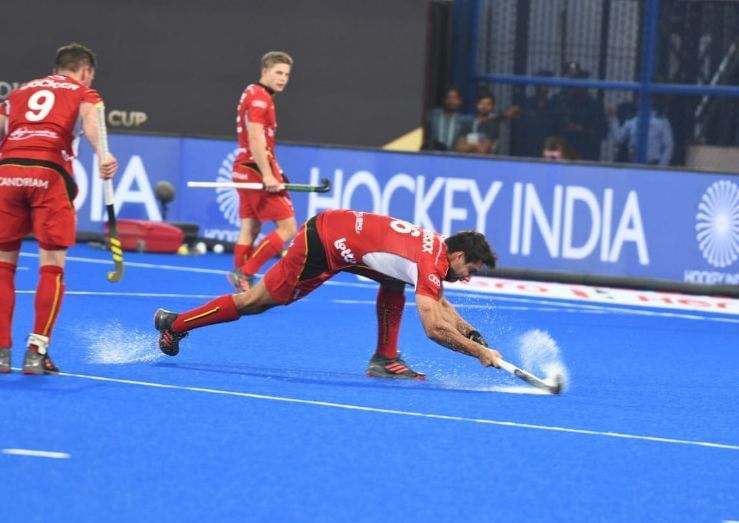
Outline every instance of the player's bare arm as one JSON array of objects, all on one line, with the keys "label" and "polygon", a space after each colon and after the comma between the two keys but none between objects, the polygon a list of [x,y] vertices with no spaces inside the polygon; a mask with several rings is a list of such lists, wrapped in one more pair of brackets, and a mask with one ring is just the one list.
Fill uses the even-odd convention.
[{"label": "player's bare arm", "polygon": [[267,145],[264,134],[264,125],[260,123],[248,121],[247,125],[249,148],[252,153],[254,160],[262,174],[265,189],[270,192],[277,192],[282,189],[280,184],[272,171],[268,157],[267,149]]},{"label": "player's bare arm", "polygon": [[0,114],[0,140],[2,140],[5,134],[6,121],[6,117],[5,116]]},{"label": "player's bare arm", "polygon": [[498,360],[501,356],[499,352],[485,347],[466,338],[458,329],[447,309],[441,302],[422,295],[416,295],[416,303],[423,328],[427,336],[434,341],[445,347],[477,358],[483,366],[490,366],[499,367]]},{"label": "player's bare arm", "polygon": [[449,301],[442,297],[439,303],[440,303],[445,316],[448,322],[453,324],[457,330],[461,334],[466,337],[471,331],[475,330],[474,327],[464,320]]},{"label": "player's bare arm", "polygon": [[80,115],[84,132],[87,139],[97,155],[98,159],[99,172],[101,178],[110,178],[114,176],[118,168],[118,164],[117,160],[112,153],[108,153],[104,159],[99,150],[99,132],[94,103],[83,102],[80,106]]}]

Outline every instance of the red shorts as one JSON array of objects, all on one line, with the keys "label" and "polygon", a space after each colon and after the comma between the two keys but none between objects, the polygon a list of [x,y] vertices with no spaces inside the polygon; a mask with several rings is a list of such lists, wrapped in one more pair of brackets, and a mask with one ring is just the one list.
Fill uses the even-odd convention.
[{"label": "red shorts", "polygon": [[330,271],[327,264],[325,251],[316,232],[315,223],[316,219],[314,216],[299,229],[285,256],[269,269],[262,280],[270,296],[277,302],[285,305],[298,300],[306,296],[336,274],[336,271]]},{"label": "red shorts", "polygon": [[73,246],[75,242],[76,230],[76,211],[73,204],[73,197],[76,187],[70,176],[59,167],[49,162],[6,159],[0,162],[0,250],[11,251],[19,249],[22,238],[29,233],[33,232],[41,247],[50,250]]},{"label": "red shorts", "polygon": [[[255,218],[262,222],[284,220],[294,216],[294,211],[288,192],[271,193],[260,190],[254,190],[236,189],[239,196],[239,218]],[[234,167],[233,182],[253,182],[262,183],[262,175],[254,165],[248,166],[237,163]],[[282,181],[282,175],[276,163],[272,160],[271,164],[273,172],[278,180]]]}]

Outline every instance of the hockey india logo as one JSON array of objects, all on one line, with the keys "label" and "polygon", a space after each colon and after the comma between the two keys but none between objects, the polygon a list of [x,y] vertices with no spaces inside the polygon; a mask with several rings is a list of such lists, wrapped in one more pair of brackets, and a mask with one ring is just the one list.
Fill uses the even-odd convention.
[{"label": "hockey india logo", "polygon": [[721,180],[712,184],[703,195],[699,204],[696,219],[696,238],[702,254],[706,261],[715,267],[722,268],[729,266],[739,257],[739,186],[727,180]]},{"label": "hockey india logo", "polygon": [[[235,189],[231,188],[220,188],[216,188],[217,200],[220,210],[225,219],[231,224],[236,227],[240,227],[239,208],[239,202],[238,195]],[[235,149],[224,158],[218,171],[216,181],[221,182],[232,182],[232,168],[233,162],[237,155],[239,149]]]}]

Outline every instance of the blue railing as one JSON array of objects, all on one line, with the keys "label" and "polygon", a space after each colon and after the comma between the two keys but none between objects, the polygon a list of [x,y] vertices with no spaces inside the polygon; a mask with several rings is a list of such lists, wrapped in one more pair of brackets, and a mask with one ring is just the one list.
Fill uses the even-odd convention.
[{"label": "blue railing", "polygon": [[637,162],[646,163],[649,120],[652,104],[652,96],[656,94],[671,94],[739,97],[739,87],[731,86],[717,86],[658,83],[653,81],[656,55],[660,0],[647,0],[643,29],[642,64],[639,81],[633,82],[571,79],[502,74],[481,74],[477,66],[479,53],[480,29],[480,0],[455,0],[454,12],[455,45],[453,51],[455,53],[454,82],[461,86],[465,98],[469,100],[474,98],[475,87],[478,82],[525,85],[545,85],[555,87],[580,87],[592,89],[625,90],[639,92],[638,107]]}]

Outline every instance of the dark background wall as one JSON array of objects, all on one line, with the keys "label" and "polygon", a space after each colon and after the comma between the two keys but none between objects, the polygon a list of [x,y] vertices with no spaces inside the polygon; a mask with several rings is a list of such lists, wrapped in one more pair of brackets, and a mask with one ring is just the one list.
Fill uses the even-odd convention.
[{"label": "dark background wall", "polygon": [[95,87],[103,94],[113,124],[133,130],[199,135],[235,136],[235,107],[244,86],[259,79],[259,59],[267,50],[285,50],[296,60],[289,86],[277,99],[279,140],[379,146],[417,127],[421,121],[427,10],[427,0],[324,0],[320,1],[252,0],[180,1],[163,0],[32,0],[6,3],[0,14],[0,98],[6,96],[10,86],[49,73],[57,47],[75,40],[96,50],[100,62]]}]

